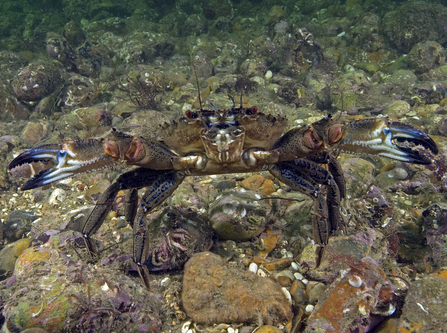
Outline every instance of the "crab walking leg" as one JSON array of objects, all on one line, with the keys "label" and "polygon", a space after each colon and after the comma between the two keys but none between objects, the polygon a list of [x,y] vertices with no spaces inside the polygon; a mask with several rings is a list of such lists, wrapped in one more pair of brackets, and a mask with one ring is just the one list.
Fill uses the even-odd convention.
[{"label": "crab walking leg", "polygon": [[338,187],[340,194],[340,199],[344,198],[346,194],[346,184],[343,172],[341,165],[336,158],[332,156],[326,152],[317,153],[306,158],[318,164],[326,164]]},{"label": "crab walking leg", "polygon": [[104,221],[105,218],[112,208],[113,203],[119,190],[136,189],[147,186],[151,186],[162,175],[171,171],[159,171],[145,168],[141,168],[123,174],[110,186],[103,193],[88,217],[82,229],[82,233],[87,247],[90,253],[95,253],[97,250],[90,238],[100,227]]},{"label": "crab walking leg", "polygon": [[133,249],[134,261],[137,265],[139,274],[146,287],[150,290],[149,281],[149,271],[145,263],[149,256],[150,251],[149,246],[149,235],[146,216],[149,212],[166,200],[182,182],[185,176],[183,172],[175,171],[169,171],[158,174],[158,176],[144,195],[133,224],[133,230],[134,236]]},{"label": "crab walking leg", "polygon": [[[320,245],[316,257],[317,267],[321,261],[322,249],[327,243],[332,233],[338,229],[340,222],[340,215],[339,210],[340,200],[340,192],[338,184],[330,172],[314,162],[307,159],[298,159],[293,161],[279,163],[273,166],[269,169],[272,174],[280,180],[296,190],[309,195],[315,199],[315,215],[313,221],[313,232],[315,241]],[[314,156],[313,159],[323,163],[330,162],[330,160],[321,158],[325,156]]]},{"label": "crab walking leg", "polygon": [[127,223],[133,227],[133,225],[137,211],[138,205],[138,190],[139,189],[135,188],[131,190],[126,192],[125,199],[125,218]]}]

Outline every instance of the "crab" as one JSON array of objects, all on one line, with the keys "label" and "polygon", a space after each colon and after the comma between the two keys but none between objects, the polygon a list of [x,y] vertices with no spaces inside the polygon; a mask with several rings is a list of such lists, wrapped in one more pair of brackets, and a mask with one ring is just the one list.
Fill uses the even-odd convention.
[{"label": "crab", "polygon": [[[56,182],[69,177],[121,164],[138,167],[119,176],[102,195],[83,226],[82,234],[90,254],[98,251],[91,237],[102,224],[120,190],[127,190],[125,219],[133,228],[133,257],[144,285],[149,289],[149,278],[148,261],[150,256],[148,223],[146,215],[169,198],[187,176],[267,171],[294,190],[304,193],[315,199],[315,215],[313,219],[313,234],[321,253],[329,238],[340,226],[340,200],[345,197],[345,182],[340,165],[335,156],[340,152],[377,155],[409,163],[428,164],[433,163],[432,156],[439,151],[435,143],[424,131],[412,126],[382,118],[345,121],[336,119],[329,115],[311,124],[286,130],[287,122],[286,117],[269,115],[259,112],[257,107],[236,107],[233,100],[233,107],[223,110],[206,110],[188,111],[178,119],[160,126],[157,138],[134,137],[112,128],[104,137],[70,141],[64,141],[60,144],[45,144],[27,150],[14,159],[8,166],[9,170],[26,163],[42,161],[48,162],[48,168],[40,172],[21,186],[19,190],[28,190]],[[142,198],[138,200],[138,189],[146,188]]]}]

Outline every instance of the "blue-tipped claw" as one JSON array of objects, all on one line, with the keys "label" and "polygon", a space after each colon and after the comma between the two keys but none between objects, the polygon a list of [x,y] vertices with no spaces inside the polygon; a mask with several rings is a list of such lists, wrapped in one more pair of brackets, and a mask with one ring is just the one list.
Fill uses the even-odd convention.
[{"label": "blue-tipped claw", "polygon": [[58,144],[47,144],[31,148],[28,150],[22,153],[9,163],[8,168],[8,172],[18,166],[25,164],[30,164],[28,163],[43,161],[41,162],[52,161],[55,165],[57,162],[57,157],[59,152],[62,148],[62,145]]},{"label": "blue-tipped claw", "polygon": [[407,153],[407,162],[418,164],[431,164],[433,161],[427,152],[423,150],[418,150],[413,147],[405,147],[401,145],[408,142],[415,146],[419,145],[430,151],[435,156],[438,152],[438,148],[436,144],[428,134],[418,128],[399,122],[390,122],[389,129],[392,133],[392,143],[401,151]]},{"label": "blue-tipped claw", "polygon": [[[52,165],[47,169],[40,172],[30,179],[20,187],[20,190],[27,190],[39,187],[77,175],[101,169],[117,163],[117,160],[106,154],[101,154],[102,148],[100,141],[95,141],[95,147],[91,143],[94,141],[87,141],[87,145],[85,141],[68,141],[63,144],[47,144],[32,148],[19,155],[8,166],[8,171],[23,164],[29,164],[33,162],[42,162],[51,161]],[[93,147],[94,149],[88,150]]]}]

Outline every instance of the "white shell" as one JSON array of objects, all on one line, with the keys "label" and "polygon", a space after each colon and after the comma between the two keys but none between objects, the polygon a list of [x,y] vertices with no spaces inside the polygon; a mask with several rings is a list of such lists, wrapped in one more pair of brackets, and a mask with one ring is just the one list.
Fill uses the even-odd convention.
[{"label": "white shell", "polygon": [[58,188],[56,188],[51,194],[49,200],[49,204],[52,205],[58,205],[63,202],[64,202],[66,198],[66,194],[65,190]]},{"label": "white shell", "polygon": [[252,262],[253,263],[250,263],[248,270],[254,273],[255,274],[257,273],[258,269],[258,265],[256,263]]},{"label": "white shell", "polygon": [[311,313],[314,309],[314,306],[310,304],[308,304],[305,309],[306,314],[307,313]]},{"label": "white shell", "polygon": [[350,285],[354,287],[359,288],[362,284],[363,283],[362,279],[358,276],[356,275],[352,275],[348,280]]},{"label": "white shell", "polygon": [[291,305],[292,303],[292,298],[290,292],[284,287],[282,287],[281,290],[285,297],[288,301]]}]

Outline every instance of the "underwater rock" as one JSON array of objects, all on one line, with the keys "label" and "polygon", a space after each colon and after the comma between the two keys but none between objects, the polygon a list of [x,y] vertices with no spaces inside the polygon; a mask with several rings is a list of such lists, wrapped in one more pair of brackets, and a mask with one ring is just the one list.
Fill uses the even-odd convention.
[{"label": "underwater rock", "polygon": [[342,275],[328,287],[327,292],[322,294],[323,298],[319,299],[315,309],[307,321],[307,326],[305,332],[313,332],[321,330],[325,332],[346,332],[352,329],[369,331],[376,326],[387,317],[393,314],[396,310],[398,305],[393,286],[383,271],[372,258],[357,259],[351,258],[347,262],[349,266],[348,272]]},{"label": "underwater rock", "polygon": [[13,242],[21,238],[31,230],[31,226],[32,222],[38,218],[39,216],[34,215],[34,213],[23,211],[17,210],[13,210],[6,219],[3,220],[3,238],[9,242]]},{"label": "underwater rock", "polygon": [[20,135],[20,138],[25,142],[31,146],[33,146],[37,144],[48,132],[50,126],[48,121],[42,120],[35,122],[28,122],[24,129],[22,131]]},{"label": "underwater rock", "polygon": [[145,289],[138,279],[128,277],[112,268],[99,265],[91,266],[77,260],[76,252],[70,253],[71,245],[80,235],[72,231],[58,233],[53,231],[47,242],[41,245],[32,246],[24,251],[17,260],[13,276],[8,281],[8,288],[0,290],[0,301],[3,305],[3,314],[8,329],[14,332],[37,326],[50,332],[106,332],[115,331],[137,332],[160,331],[161,323],[159,309],[161,305],[156,296]]},{"label": "underwater rock", "polygon": [[86,106],[96,99],[98,93],[98,89],[96,81],[90,78],[83,76],[79,75],[75,75],[69,79],[68,85],[62,90],[61,95],[58,102],[58,106],[62,107],[64,111],[71,110],[84,106]]},{"label": "underwater rock", "polygon": [[29,238],[23,238],[5,246],[0,252],[0,280],[4,280],[7,276],[7,272],[13,272],[15,263],[20,254],[27,248],[30,243],[31,239]]},{"label": "underwater rock", "polygon": [[43,61],[37,61],[21,69],[12,82],[13,91],[18,98],[26,102],[34,102],[39,100],[50,94],[65,81],[60,69],[54,63]]},{"label": "underwater rock", "polygon": [[436,332],[442,332],[441,328],[445,328],[446,319],[445,306],[447,303],[447,280],[439,276],[427,276],[411,282],[410,287],[406,296],[397,332],[409,332],[413,331],[421,333]]},{"label": "underwater rock", "polygon": [[436,41],[441,44],[447,41],[447,32],[445,29],[445,18],[447,14],[447,8],[439,4],[432,4],[420,1],[416,1],[403,4],[394,11],[386,13],[382,21],[382,29],[387,38],[403,53],[408,53],[415,44],[429,40]]},{"label": "underwater rock", "polygon": [[250,191],[245,192],[239,191],[230,191],[222,194],[210,205],[209,214],[209,218],[210,224],[220,239],[239,241],[248,240],[260,234],[263,230],[267,222],[267,217],[270,212],[271,208],[266,200],[260,200],[260,195]]},{"label": "underwater rock", "polygon": [[66,23],[64,27],[63,34],[69,44],[76,47],[80,45],[85,41],[86,37],[84,32],[78,24],[74,21],[69,21],[71,22]]},{"label": "underwater rock", "polygon": [[195,255],[186,263],[183,281],[182,300],[185,311],[196,322],[210,325],[223,322],[228,323],[262,323],[271,325],[280,323],[292,317],[291,305],[282,293],[280,285],[272,279],[260,277],[249,271],[241,271],[235,268],[229,268],[222,257],[209,252],[204,252]]},{"label": "underwater rock", "polygon": [[406,59],[409,68],[413,70],[419,74],[424,73],[434,68],[445,64],[446,52],[444,48],[438,43],[434,41],[426,41],[414,45],[408,54]]},{"label": "underwater rock", "polygon": [[394,116],[398,118],[404,117],[408,112],[410,112],[411,107],[406,101],[400,100],[395,100],[389,104],[384,108],[382,113],[385,115],[390,116]]}]

